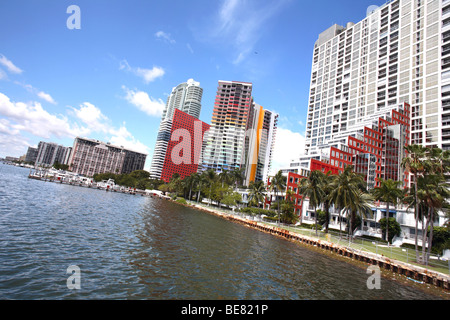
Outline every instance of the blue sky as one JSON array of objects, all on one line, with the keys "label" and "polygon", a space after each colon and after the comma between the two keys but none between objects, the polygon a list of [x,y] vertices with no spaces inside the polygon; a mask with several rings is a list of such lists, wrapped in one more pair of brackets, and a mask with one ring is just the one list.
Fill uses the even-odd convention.
[{"label": "blue sky", "polygon": [[[81,136],[125,146],[148,154],[146,168],[150,165],[161,115],[167,96],[175,86],[192,78],[200,83],[204,90],[200,120],[210,123],[218,80],[252,81],[254,101],[266,108],[278,112],[280,116],[274,158],[273,171],[288,163],[289,159],[302,152],[306,118],[313,46],[319,34],[335,23],[343,25],[350,21],[357,23],[363,19],[369,5],[381,5],[385,2],[347,0],[339,1],[255,0],[130,1],[70,0],[46,1],[17,0],[0,2],[0,157],[24,155],[29,146],[36,146],[40,140],[72,146],[74,137]],[[80,7],[80,29],[69,29],[66,22],[73,14],[66,11],[71,4]]]}]

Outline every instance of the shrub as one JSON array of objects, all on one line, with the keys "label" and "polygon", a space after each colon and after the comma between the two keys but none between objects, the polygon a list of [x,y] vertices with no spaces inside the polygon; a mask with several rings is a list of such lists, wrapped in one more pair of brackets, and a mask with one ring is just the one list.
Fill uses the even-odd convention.
[{"label": "shrub", "polygon": [[275,211],[271,210],[264,209],[260,208],[249,207],[245,207],[240,209],[240,212],[252,215],[264,215],[268,216],[273,217],[277,215]]},{"label": "shrub", "polygon": [[264,220],[271,221],[278,221],[278,218],[276,217],[266,216],[265,215]]},{"label": "shrub", "polygon": [[176,202],[179,203],[183,204],[187,204],[187,202],[184,198],[180,197],[176,199]]}]

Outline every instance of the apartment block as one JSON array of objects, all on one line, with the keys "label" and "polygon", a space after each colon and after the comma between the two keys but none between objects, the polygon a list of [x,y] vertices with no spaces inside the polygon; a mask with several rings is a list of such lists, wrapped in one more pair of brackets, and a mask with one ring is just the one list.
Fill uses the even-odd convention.
[{"label": "apartment block", "polygon": [[37,158],[38,152],[38,148],[30,147],[28,147],[25,159],[25,162],[34,163],[36,163],[35,162]]},{"label": "apartment block", "polygon": [[73,151],[69,161],[69,167],[72,172],[91,177],[95,174],[109,172],[116,174],[125,174],[137,170],[143,170],[145,162],[146,155],[132,150],[126,149],[122,146],[114,146],[109,143],[105,143],[98,140],[76,137],[74,141]]},{"label": "apartment block", "polygon": [[170,140],[168,144],[161,175],[161,181],[169,182],[174,173],[178,173],[181,179],[198,171],[198,166],[201,159],[201,154],[204,147],[204,139],[205,132],[210,129],[210,125],[178,109],[175,109],[170,134]]},{"label": "apartment block", "polygon": [[245,169],[245,175],[246,179],[244,184],[248,186],[251,181],[267,181],[268,175],[270,170],[276,135],[278,115],[272,111],[264,109],[263,107],[255,103],[254,103],[249,114],[249,124],[246,136],[246,149],[245,154],[246,158]]},{"label": "apartment block", "polygon": [[379,7],[370,7],[365,19],[357,23],[349,23],[345,26],[334,25],[319,35],[318,39],[314,46],[308,109],[305,151],[307,156],[320,154],[322,149],[328,149],[331,143],[350,135],[364,134],[364,127],[370,127],[371,120],[390,115],[392,110],[404,103],[409,104],[411,115],[410,143],[450,149],[450,0],[397,0],[388,2]]},{"label": "apartment block", "polygon": [[48,167],[53,166],[53,164],[57,162],[61,164],[68,164],[72,149],[71,147],[65,147],[61,145],[56,144],[56,143],[40,141],[37,148],[37,153],[35,161],[35,166],[43,166]]},{"label": "apartment block", "polygon": [[172,121],[174,116],[175,110],[180,110],[187,114],[192,116],[197,119],[199,118],[201,110],[201,103],[203,90],[200,86],[200,83],[193,80],[194,79],[190,79],[186,82],[180,84],[172,89],[172,91],[167,100],[165,108],[163,111],[152,160],[150,171],[150,176],[155,179],[160,179],[164,165],[165,160],[172,129]]},{"label": "apartment block", "polygon": [[252,122],[248,120],[253,106],[252,89],[252,84],[247,82],[227,81],[219,81],[213,112],[211,123],[211,127],[206,138],[206,145],[202,160],[202,166],[198,169],[201,171],[212,169],[218,172],[244,167],[246,160],[246,131],[251,128]]}]

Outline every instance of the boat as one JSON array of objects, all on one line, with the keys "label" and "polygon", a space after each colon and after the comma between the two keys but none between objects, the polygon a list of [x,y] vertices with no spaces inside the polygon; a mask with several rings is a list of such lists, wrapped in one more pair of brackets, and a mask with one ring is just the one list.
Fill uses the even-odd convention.
[{"label": "boat", "polygon": [[97,183],[97,188],[99,189],[103,189],[107,191],[113,190],[115,187],[115,181],[113,179],[109,179],[107,180],[103,180]]}]

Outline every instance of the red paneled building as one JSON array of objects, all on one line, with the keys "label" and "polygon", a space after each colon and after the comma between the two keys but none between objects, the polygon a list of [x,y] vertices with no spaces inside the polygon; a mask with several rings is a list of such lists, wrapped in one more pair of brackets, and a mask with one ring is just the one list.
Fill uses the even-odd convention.
[{"label": "red paneled building", "polygon": [[202,150],[204,146],[203,141],[204,134],[210,127],[210,125],[178,109],[175,109],[172,124],[170,136],[163,167],[161,177],[165,182],[169,182],[174,173],[178,173],[181,179],[198,171],[198,165],[200,161]]},{"label": "red paneled building", "polygon": [[354,171],[363,174],[370,187],[375,187],[379,186],[379,178],[396,180],[402,180],[406,188],[409,182],[408,176],[401,168],[401,159],[405,154],[404,147],[409,144],[410,130],[410,105],[404,102],[401,107],[396,110],[392,110],[390,118],[386,119],[380,117],[372,127],[364,127],[362,135],[349,136],[347,140],[347,145],[340,149],[335,147],[330,147],[330,152],[329,161],[322,161],[311,159],[310,171],[319,170],[325,172],[330,171],[334,174],[338,174],[342,172],[347,165],[354,165]]}]

